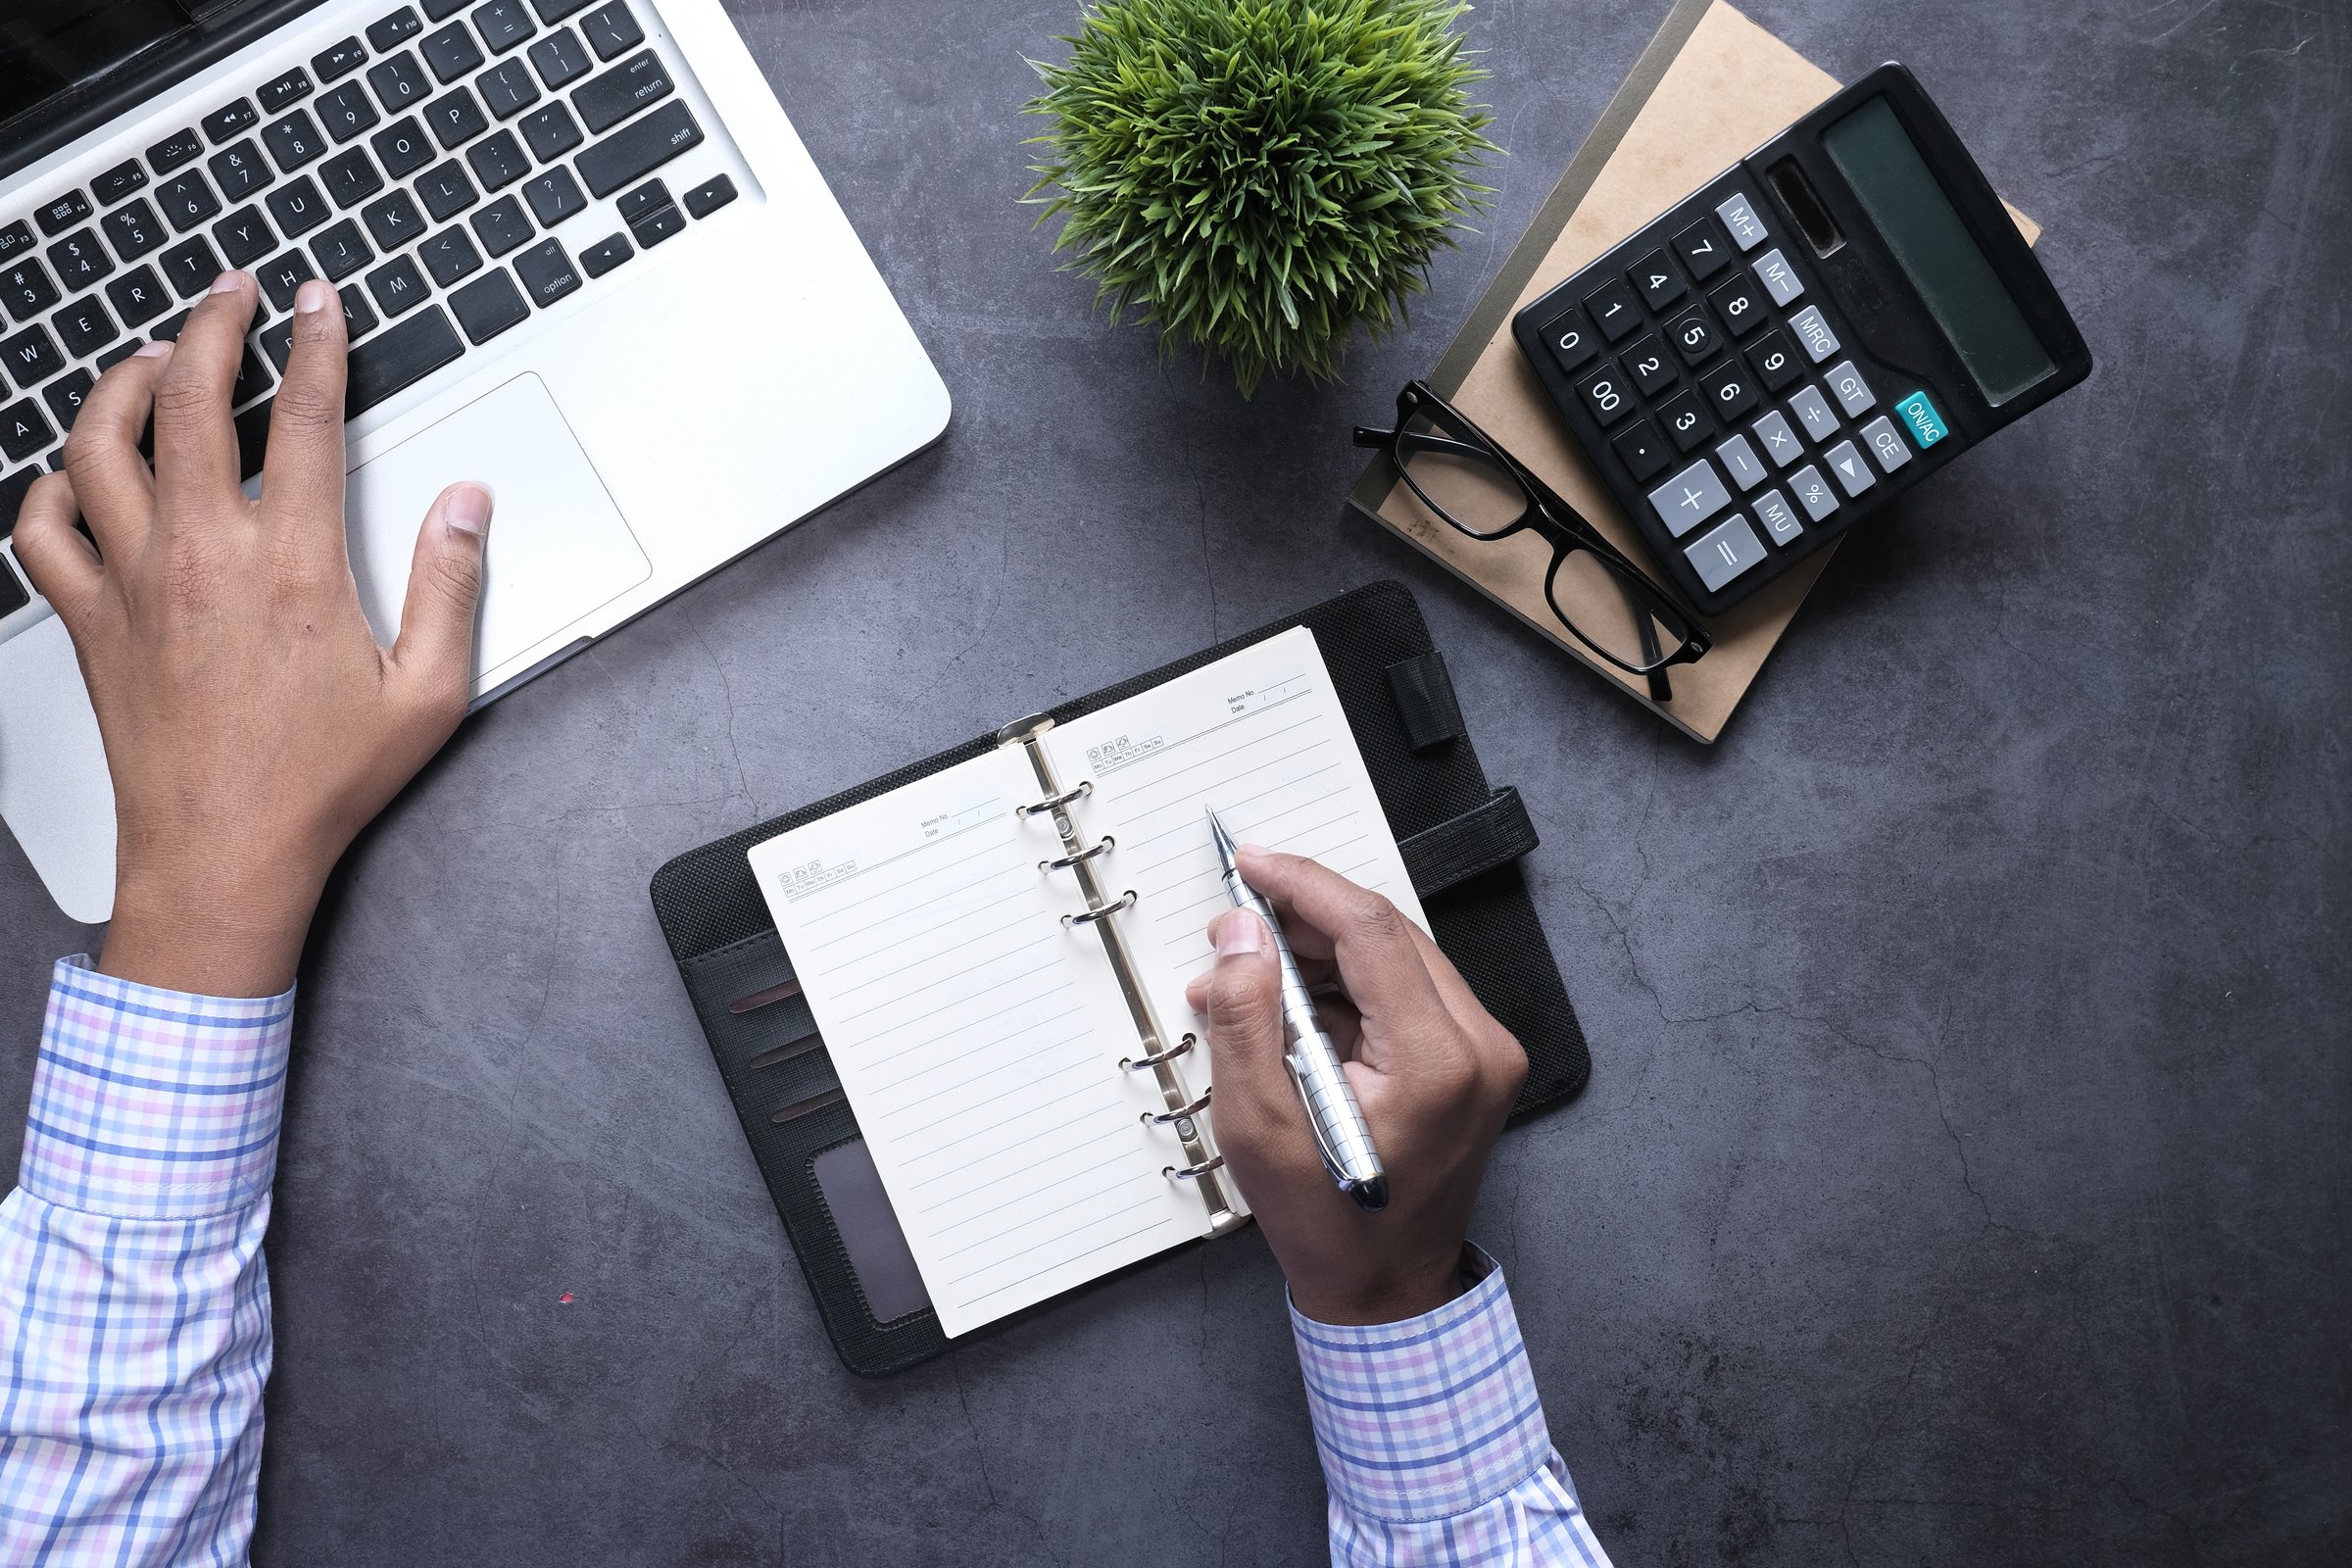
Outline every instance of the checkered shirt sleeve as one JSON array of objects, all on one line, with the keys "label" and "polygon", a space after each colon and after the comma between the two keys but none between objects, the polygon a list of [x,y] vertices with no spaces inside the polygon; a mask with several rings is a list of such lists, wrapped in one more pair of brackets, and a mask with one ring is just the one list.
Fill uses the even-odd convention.
[{"label": "checkered shirt sleeve", "polygon": [[269,999],[214,999],[162,990],[98,974],[78,956],[56,964],[16,1189],[0,1204],[0,1562],[33,1565],[243,1564],[247,1560],[263,1434],[262,1395],[271,1356],[268,1287],[261,1247],[269,1216],[292,1017],[292,993]]},{"label": "checkered shirt sleeve", "polygon": [[1465,1259],[1483,1278],[1463,1296],[1431,1313],[1401,1322],[1365,1326],[1326,1326],[1292,1310],[1293,1326],[1329,1495],[1328,1518],[1332,1560],[1345,1568],[1560,1564],[1606,1568],[1609,1561],[1590,1528],[1563,1461],[1553,1450],[1501,1270],[1483,1251],[1470,1247]]}]

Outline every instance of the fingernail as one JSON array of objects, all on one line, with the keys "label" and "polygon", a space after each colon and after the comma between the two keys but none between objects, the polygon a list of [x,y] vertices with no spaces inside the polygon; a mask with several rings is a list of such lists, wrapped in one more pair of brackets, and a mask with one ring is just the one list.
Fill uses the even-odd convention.
[{"label": "fingernail", "polygon": [[1265,855],[1271,853],[1266,847],[1253,843],[1244,843],[1237,846],[1236,854],[1247,854]]},{"label": "fingernail", "polygon": [[332,286],[320,280],[313,279],[303,284],[298,291],[295,302],[296,313],[300,315],[316,314],[326,309],[337,298]]},{"label": "fingernail", "polygon": [[478,537],[486,532],[495,500],[487,487],[473,482],[455,487],[444,502],[443,519],[450,528]]},{"label": "fingernail", "polygon": [[155,340],[140,346],[134,353],[133,357],[157,359],[167,357],[173,351],[174,343],[169,340]]},{"label": "fingernail", "polygon": [[238,292],[242,286],[242,275],[230,270],[220,275],[210,289],[210,293],[218,295]]},{"label": "fingernail", "polygon": [[1249,910],[1235,909],[1222,916],[1213,937],[1214,952],[1220,956],[1256,954],[1264,947],[1264,926],[1258,916]]}]

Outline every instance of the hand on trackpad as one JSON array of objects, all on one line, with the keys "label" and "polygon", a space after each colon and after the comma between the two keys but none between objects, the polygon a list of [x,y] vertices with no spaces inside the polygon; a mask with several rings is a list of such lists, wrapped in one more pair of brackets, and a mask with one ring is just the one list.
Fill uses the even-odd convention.
[{"label": "hand on trackpad", "polygon": [[348,476],[346,514],[352,565],[366,615],[380,641],[389,645],[397,631],[420,520],[445,485],[474,479],[490,487],[496,498],[496,523],[489,540],[475,645],[473,693],[478,696],[564,646],[568,627],[651,575],[652,566],[540,378],[524,373],[355,470]]}]

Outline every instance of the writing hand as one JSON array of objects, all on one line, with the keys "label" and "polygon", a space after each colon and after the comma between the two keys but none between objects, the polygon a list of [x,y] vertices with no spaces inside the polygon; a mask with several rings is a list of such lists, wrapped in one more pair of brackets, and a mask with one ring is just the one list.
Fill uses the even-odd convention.
[{"label": "writing hand", "polygon": [[[116,909],[99,967],[122,978],[212,995],[271,995],[289,986],[324,878],[356,834],[444,743],[466,711],[471,637],[491,498],[480,485],[456,484],[439,497],[419,533],[398,641],[380,649],[362,612],[344,536],[346,324],[333,287],[307,282],[296,297],[291,357],[272,408],[261,500],[243,495],[229,402],[259,292],[250,275],[225,273],[192,311],[176,343],[152,343],[106,372],[86,401],[66,447],[67,471],[42,477],[26,495],[14,535],[19,559],[70,632],[104,741],[118,808]],[[152,415],[153,467],[138,447]],[[84,518],[96,550],[73,525]]]},{"label": "writing hand", "polygon": [[1385,1323],[1425,1313],[1459,1294],[1463,1243],[1487,1158],[1527,1072],[1526,1057],[1514,1038],[1488,1013],[1436,944],[1387,900],[1307,859],[1245,846],[1237,857],[1245,881],[1273,904],[1309,986],[1336,979],[1345,997],[1316,999],[1389,1175],[1388,1208],[1368,1215],[1342,1193],[1321,1163],[1303,1106],[1284,1066],[1278,962],[1262,919],[1246,909],[1225,910],[1209,927],[1216,955],[1213,970],[1194,982],[1188,998],[1208,1019],[1218,1144],[1285,1273],[1297,1307],[1311,1319],[1336,1324]]}]

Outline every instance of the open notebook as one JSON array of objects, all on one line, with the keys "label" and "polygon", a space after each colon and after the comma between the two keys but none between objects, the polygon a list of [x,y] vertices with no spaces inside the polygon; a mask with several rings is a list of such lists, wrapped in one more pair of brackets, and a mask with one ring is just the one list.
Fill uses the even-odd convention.
[{"label": "open notebook", "polygon": [[748,856],[945,1332],[956,1336],[1186,1241],[1238,1227],[1247,1211],[1213,1148],[1208,1052],[1187,1033],[1186,983],[1211,962],[1206,924],[1226,904],[1202,810],[1212,805],[1239,837],[1310,857],[1386,895],[1418,923],[1427,923],[1311,630],[1299,626],[1060,726],[1042,718],[1007,727],[997,749],[753,846]]}]

